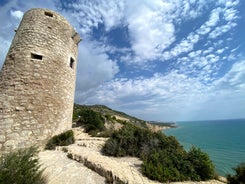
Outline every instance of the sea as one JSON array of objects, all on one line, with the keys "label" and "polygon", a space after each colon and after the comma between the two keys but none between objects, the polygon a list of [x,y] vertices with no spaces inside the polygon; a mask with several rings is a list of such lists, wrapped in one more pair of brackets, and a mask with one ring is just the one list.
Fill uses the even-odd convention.
[{"label": "sea", "polygon": [[234,170],[232,169],[242,162],[245,162],[245,119],[237,119],[233,120],[226,120],[198,121],[194,121],[176,122],[177,127],[164,130],[164,134],[175,136],[184,147],[187,151],[193,146],[199,147],[203,151],[209,154],[210,158],[213,162],[215,166],[217,173],[221,176],[226,176],[226,174],[235,174]]}]

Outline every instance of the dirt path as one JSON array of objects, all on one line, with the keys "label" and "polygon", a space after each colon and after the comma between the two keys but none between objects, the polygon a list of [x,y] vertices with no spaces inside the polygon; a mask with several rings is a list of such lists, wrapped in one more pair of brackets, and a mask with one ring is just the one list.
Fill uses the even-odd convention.
[{"label": "dirt path", "polygon": [[48,182],[48,184],[105,184],[105,178],[101,176],[95,172],[89,169],[85,166],[84,165],[73,160],[67,158],[66,153],[65,153],[61,151],[43,151],[45,152],[40,152],[39,157],[40,157],[40,161],[45,169],[44,174],[47,178]]}]

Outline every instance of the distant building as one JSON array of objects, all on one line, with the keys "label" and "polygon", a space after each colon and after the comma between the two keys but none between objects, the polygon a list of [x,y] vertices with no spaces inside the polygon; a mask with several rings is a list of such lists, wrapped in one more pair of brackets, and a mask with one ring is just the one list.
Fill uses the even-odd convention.
[{"label": "distant building", "polygon": [[74,98],[77,62],[78,44],[81,39],[72,26],[61,16],[55,12],[45,9],[31,9],[25,13],[21,22],[17,30],[7,55],[2,69],[0,73],[0,151],[7,151],[18,148],[28,147],[34,144],[43,145],[52,136],[62,132],[71,128]]}]

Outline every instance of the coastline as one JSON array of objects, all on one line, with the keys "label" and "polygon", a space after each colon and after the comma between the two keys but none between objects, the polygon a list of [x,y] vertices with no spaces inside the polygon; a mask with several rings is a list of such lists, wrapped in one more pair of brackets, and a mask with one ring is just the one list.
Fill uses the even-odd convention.
[{"label": "coastline", "polygon": [[146,122],[146,126],[151,130],[154,132],[162,131],[168,129],[173,128],[177,128],[177,125],[174,123],[168,123],[156,122],[152,121],[147,123]]},{"label": "coastline", "polygon": [[227,174],[235,174],[234,170],[231,168],[235,168],[239,163],[244,162],[245,158],[244,151],[245,153],[245,143],[241,140],[245,140],[245,135],[243,131],[245,127],[245,119],[230,119],[226,120],[222,120],[200,121],[191,121],[177,122],[179,128],[175,129],[170,129],[163,132],[167,135],[171,135],[176,137],[187,150],[193,145],[198,147],[209,155],[214,164],[216,168],[217,173],[221,176],[226,177]]}]

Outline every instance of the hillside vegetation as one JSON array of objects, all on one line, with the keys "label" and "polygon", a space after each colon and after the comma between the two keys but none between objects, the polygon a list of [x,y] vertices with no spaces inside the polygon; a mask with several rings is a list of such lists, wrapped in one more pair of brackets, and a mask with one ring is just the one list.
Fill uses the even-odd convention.
[{"label": "hillside vegetation", "polygon": [[[84,125],[86,130],[86,125],[84,124],[94,124],[92,125],[96,127],[91,128],[95,130],[98,132],[108,130],[106,129],[114,130],[119,128],[117,127],[122,127],[123,125],[128,124],[143,128],[147,128],[147,129],[152,126],[159,127],[175,127],[175,124],[172,122],[165,122],[147,121],[131,116],[123,112],[117,111],[110,108],[104,105],[84,105],[74,104],[73,119],[73,126],[79,126]],[[99,130],[97,131],[97,124]],[[117,126],[117,125],[121,125],[122,126]],[[91,127],[87,128],[90,129]],[[90,132],[90,130],[87,131]]]},{"label": "hillside vegetation", "polygon": [[42,175],[43,171],[40,164],[39,165],[38,152],[38,148],[36,147],[32,147],[24,149],[20,149],[16,151],[1,155],[0,158],[0,183],[3,184],[43,184],[47,183],[46,178],[46,177]]},{"label": "hillside vegetation", "polygon": [[117,111],[113,110],[106,106],[102,105],[82,105],[74,104],[73,119],[73,126],[75,127],[79,126],[83,126],[86,132],[93,136],[97,135],[104,136],[102,135],[107,135],[109,136],[113,131],[118,129],[122,127],[126,124],[133,125],[137,127],[146,128],[147,128],[147,124],[148,122],[139,119],[128,115],[122,112]]},{"label": "hillside vegetation", "polygon": [[[148,178],[162,182],[179,181],[185,181],[192,180],[196,181],[214,179],[216,176],[214,166],[207,154],[203,152],[198,148],[193,147],[190,151],[186,151],[173,136],[167,136],[160,131],[154,132],[150,129],[149,122],[138,119],[121,112],[115,111],[103,105],[99,105],[87,106],[74,104],[74,114],[73,116],[74,126],[83,126],[86,132],[95,136],[108,136],[109,138],[102,149],[102,153],[106,155],[119,157],[126,156],[132,156],[140,158],[143,162],[141,166],[142,171]],[[161,125],[159,122],[157,126]]]},{"label": "hillside vegetation", "polygon": [[142,171],[145,175],[151,179],[161,181],[159,182],[182,181],[187,181],[192,180],[196,181],[213,179],[216,175],[215,173],[214,166],[211,161],[208,155],[202,151],[198,148],[193,147],[189,152],[185,151],[183,147],[179,143],[173,136],[167,136],[160,132],[153,132],[149,130],[136,127],[132,125],[126,125],[121,129],[113,133],[110,138],[102,149],[102,151],[105,155],[114,156],[132,156],[139,157],[143,162],[141,167]]}]

